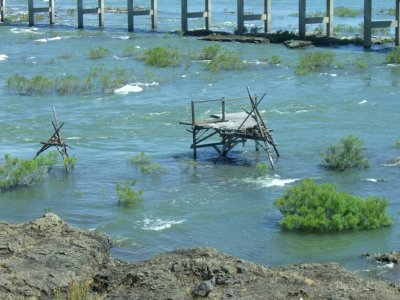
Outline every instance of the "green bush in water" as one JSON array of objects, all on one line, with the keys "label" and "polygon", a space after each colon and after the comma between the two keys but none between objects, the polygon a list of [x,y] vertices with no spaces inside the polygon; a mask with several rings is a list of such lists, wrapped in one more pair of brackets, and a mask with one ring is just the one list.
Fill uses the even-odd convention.
[{"label": "green bush in water", "polygon": [[102,47],[98,47],[100,48],[89,49],[88,56],[89,59],[98,59],[102,58],[106,56],[110,53],[110,50],[108,48]]},{"label": "green bush in water", "polygon": [[136,184],[136,180],[129,180],[131,181],[117,182],[115,187],[117,192],[118,200],[118,205],[125,207],[130,207],[135,205],[138,203],[142,202],[143,198],[142,197],[143,192],[142,190],[138,190],[138,191],[133,190],[132,186]]},{"label": "green bush in water", "polygon": [[334,8],[334,16],[341,17],[357,17],[362,15],[363,14],[363,10],[361,9],[357,9],[341,6],[339,6]]},{"label": "green bush in water", "polygon": [[219,53],[214,57],[205,65],[207,70],[214,72],[224,71],[241,70],[247,67],[247,64],[240,59],[234,52],[225,50],[227,51],[224,51],[220,53]]},{"label": "green bush in water", "polygon": [[138,166],[142,173],[148,174],[149,173],[154,175],[163,173],[166,171],[165,170],[159,163],[155,162],[151,162],[150,157],[143,152],[140,153],[140,154],[132,156],[130,160],[131,164]]},{"label": "green bush in water", "polygon": [[298,64],[296,65],[295,72],[298,75],[304,75],[308,74],[313,71],[320,71],[324,68],[331,66],[334,60],[334,54],[330,52],[317,51],[313,52],[308,52],[300,57]]},{"label": "green bush in water", "polygon": [[220,52],[221,48],[221,46],[216,44],[211,44],[213,45],[208,45],[204,47],[203,48],[199,54],[199,59],[202,60],[211,60]]},{"label": "green bush in water", "polygon": [[23,187],[32,185],[41,181],[46,173],[50,168],[56,164],[57,160],[57,152],[52,151],[45,155],[40,156],[35,160],[26,160],[17,158],[7,154],[4,155],[4,162],[0,162],[0,191]]},{"label": "green bush in water", "polygon": [[395,50],[393,50],[387,55],[385,59],[387,63],[391,63],[400,64],[400,46],[397,47],[393,49]]},{"label": "green bush in water", "polygon": [[329,146],[326,153],[323,155],[325,166],[330,169],[341,171],[344,171],[351,168],[368,168],[369,164],[368,160],[365,156],[361,147],[363,143],[360,139],[353,135],[350,135],[346,137],[341,139],[339,144]]},{"label": "green bush in water", "polygon": [[178,66],[179,64],[179,52],[177,48],[167,47],[157,47],[146,50],[142,56],[142,58],[147,65],[163,68],[171,66]]},{"label": "green bush in water", "polygon": [[330,184],[325,184],[317,185],[311,179],[307,179],[297,186],[292,187],[287,190],[284,195],[275,200],[274,204],[280,211],[283,215],[283,219],[279,222],[284,230],[294,230],[312,232],[335,232],[347,230],[364,229],[373,229],[391,225],[392,221],[387,212],[388,201],[384,199],[380,199],[372,196],[365,199],[346,193],[336,191],[334,185]]}]

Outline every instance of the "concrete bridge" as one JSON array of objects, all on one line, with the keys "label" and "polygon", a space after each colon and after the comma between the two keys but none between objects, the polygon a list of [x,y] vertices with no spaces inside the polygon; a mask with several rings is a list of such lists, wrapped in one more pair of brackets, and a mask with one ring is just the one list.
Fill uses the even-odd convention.
[{"label": "concrete bridge", "polygon": [[[372,4],[373,0],[364,0],[364,48],[371,48],[372,29],[379,28],[391,27],[395,28],[395,43],[398,47],[400,39],[400,0],[393,0],[395,8],[395,19],[384,21],[376,21],[372,20]],[[306,0],[297,0],[298,4],[299,20],[298,31],[300,39],[304,39],[306,35],[306,24],[326,24],[326,36],[332,36],[334,19],[333,13],[334,9],[334,0],[320,0],[326,2],[326,14],[322,17],[307,17]],[[263,22],[264,26],[264,32],[268,34],[271,30],[271,2],[274,0],[256,0],[260,2],[260,11],[252,13],[245,13],[244,8],[245,0],[237,0],[237,33],[242,35],[245,31],[245,22],[259,20]],[[188,10],[188,0],[181,0],[181,30],[186,33],[189,29],[188,24],[188,20],[192,18],[200,18],[204,19],[204,29],[208,30],[212,30],[212,10],[211,8],[212,0],[204,0],[204,10],[193,12]],[[134,7],[133,0],[127,0],[127,17],[128,31],[134,31],[134,19],[139,16],[149,16],[152,30],[157,30],[157,0],[149,0],[150,4],[150,9],[138,9]],[[84,8],[83,0],[77,0],[77,28],[84,28],[84,15],[89,14],[98,14],[98,27],[104,27],[104,10],[105,12],[104,0],[98,0],[98,7]],[[29,26],[34,26],[34,13],[45,13],[49,15],[49,24],[55,24],[55,0],[48,0],[48,6],[44,7],[34,7],[34,0],[28,0],[28,6]],[[0,22],[4,22],[6,18],[6,0],[0,0]]]}]

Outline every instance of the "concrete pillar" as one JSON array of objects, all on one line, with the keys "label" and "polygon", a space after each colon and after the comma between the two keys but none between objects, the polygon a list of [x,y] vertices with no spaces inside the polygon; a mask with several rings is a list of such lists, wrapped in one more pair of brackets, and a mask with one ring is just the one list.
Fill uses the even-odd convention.
[{"label": "concrete pillar", "polygon": [[77,0],[77,14],[78,28],[81,29],[83,28],[83,0]]},{"label": "concrete pillar", "polygon": [[326,6],[326,16],[328,17],[328,21],[326,24],[326,35],[329,37],[333,36],[333,21],[334,11],[333,4],[334,0],[327,0]]},{"label": "concrete pillar", "polygon": [[188,12],[188,5],[187,0],[181,0],[181,28],[183,32],[187,32],[188,30],[188,19],[191,18],[204,18],[205,20],[205,26],[206,30],[210,30],[211,28],[211,1],[213,0],[204,0],[205,2],[205,10],[200,12]]},{"label": "concrete pillar", "polygon": [[299,35],[300,39],[304,39],[306,34],[306,0],[299,0]]},{"label": "concrete pillar", "polygon": [[128,30],[129,32],[133,32],[134,30],[133,10],[133,0],[127,0],[127,8],[128,26]]},{"label": "concrete pillar", "polygon": [[98,0],[98,13],[99,23],[99,27],[104,27],[104,0]]},{"label": "concrete pillar", "polygon": [[264,22],[264,32],[267,33],[271,31],[271,1],[273,0],[264,0],[264,13],[266,16],[266,18]]},{"label": "concrete pillar", "polygon": [[398,46],[399,46],[400,40],[400,0],[396,0],[396,16],[397,26],[395,30],[395,45]]},{"label": "concrete pillar", "polygon": [[33,0],[28,0],[28,22],[29,26],[34,26],[34,21]]},{"label": "concrete pillar", "polygon": [[5,22],[6,4],[6,1],[4,0],[0,0],[0,22]]},{"label": "concrete pillar", "polygon": [[211,0],[205,0],[205,10],[206,14],[205,19],[205,26],[206,30],[211,30]]},{"label": "concrete pillar", "polygon": [[151,26],[152,30],[156,30],[157,29],[158,17],[157,11],[158,9],[158,5],[157,0],[151,0],[151,12],[152,10],[151,19]]},{"label": "concrete pillar", "polygon": [[187,17],[188,11],[187,0],[181,0],[181,28],[183,32],[187,32],[188,30],[188,15]]},{"label": "concrete pillar", "polygon": [[242,34],[245,32],[244,19],[244,0],[237,0],[237,32],[238,34]]},{"label": "concrete pillar", "polygon": [[151,6],[150,10],[136,10],[134,9],[133,0],[127,0],[128,18],[128,31],[132,32],[133,30],[134,32],[134,17],[137,16],[150,15],[151,17],[151,26],[154,31],[157,27],[157,0],[151,0]]},{"label": "concrete pillar", "polygon": [[370,48],[371,46],[371,41],[372,33],[371,35],[372,25],[372,0],[364,0],[364,48]]}]

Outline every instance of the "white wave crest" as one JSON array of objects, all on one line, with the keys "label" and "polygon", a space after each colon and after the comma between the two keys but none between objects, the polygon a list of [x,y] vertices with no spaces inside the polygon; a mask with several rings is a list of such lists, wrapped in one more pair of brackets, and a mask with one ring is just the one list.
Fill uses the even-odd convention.
[{"label": "white wave crest", "polygon": [[48,38],[37,39],[33,41],[38,42],[45,43],[49,41],[61,40],[61,37],[57,36],[56,37]]},{"label": "white wave crest", "polygon": [[145,83],[139,82],[134,83],[128,84],[122,87],[115,90],[114,91],[115,94],[126,95],[126,94],[134,92],[135,93],[142,92],[144,87],[158,86],[159,85],[158,82]]},{"label": "white wave crest", "polygon": [[43,34],[39,32],[38,31],[37,33],[38,29],[39,28],[34,27],[28,28],[27,29],[23,28],[14,28],[10,29],[11,32],[17,34],[26,33]]},{"label": "white wave crest", "polygon": [[115,94],[126,95],[126,94],[134,92],[135,93],[142,92],[143,90],[143,88],[142,88],[136,84],[128,84],[124,86],[115,90],[114,91]]},{"label": "white wave crest", "polygon": [[173,224],[174,225],[178,225],[181,224],[185,222],[185,220],[175,220],[177,221],[171,220],[166,220],[158,219],[152,220],[147,218],[142,221],[142,229],[145,230],[159,231],[171,228]]},{"label": "white wave crest", "polygon": [[0,61],[5,61],[8,57],[8,56],[4,54],[0,54]]},{"label": "white wave crest", "polygon": [[293,183],[301,179],[296,178],[294,179],[285,179],[273,178],[275,179],[270,179],[264,182],[264,186],[267,187],[284,187],[285,185]]},{"label": "white wave crest", "polygon": [[365,179],[364,180],[364,181],[373,182],[378,182],[378,179],[372,178],[367,178]]},{"label": "white wave crest", "polygon": [[363,105],[361,104],[365,104],[369,101],[365,100],[363,100],[358,103],[358,104]]}]

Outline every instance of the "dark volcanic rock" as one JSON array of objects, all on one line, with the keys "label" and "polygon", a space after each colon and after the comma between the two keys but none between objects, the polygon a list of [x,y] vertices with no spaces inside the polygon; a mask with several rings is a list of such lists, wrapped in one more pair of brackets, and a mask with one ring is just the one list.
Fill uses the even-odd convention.
[{"label": "dark volcanic rock", "polygon": [[284,42],[284,45],[289,48],[294,49],[305,48],[309,48],[314,46],[312,42],[311,41],[293,40],[288,40]]},{"label": "dark volcanic rock", "polygon": [[388,299],[400,299],[400,291],[394,286],[384,282],[367,280],[347,271],[337,264],[302,264],[276,268],[267,268],[242,260],[222,254],[213,249],[205,248],[182,250],[160,255],[146,261],[131,263],[109,258],[110,240],[103,235],[88,232],[71,227],[53,214],[48,214],[34,221],[16,225],[0,222],[0,299],[22,299],[26,297],[44,299],[54,299],[57,293],[60,298],[67,298],[67,294],[72,282],[79,282],[88,285],[90,296],[102,295],[100,299],[168,299],[173,300],[206,298],[215,299]]},{"label": "dark volcanic rock", "polygon": [[252,36],[236,35],[227,35],[215,34],[211,34],[206,36],[202,36],[198,38],[199,40],[212,41],[229,42],[250,43],[257,43],[255,44],[262,43],[269,43],[269,39],[265,37]]}]

